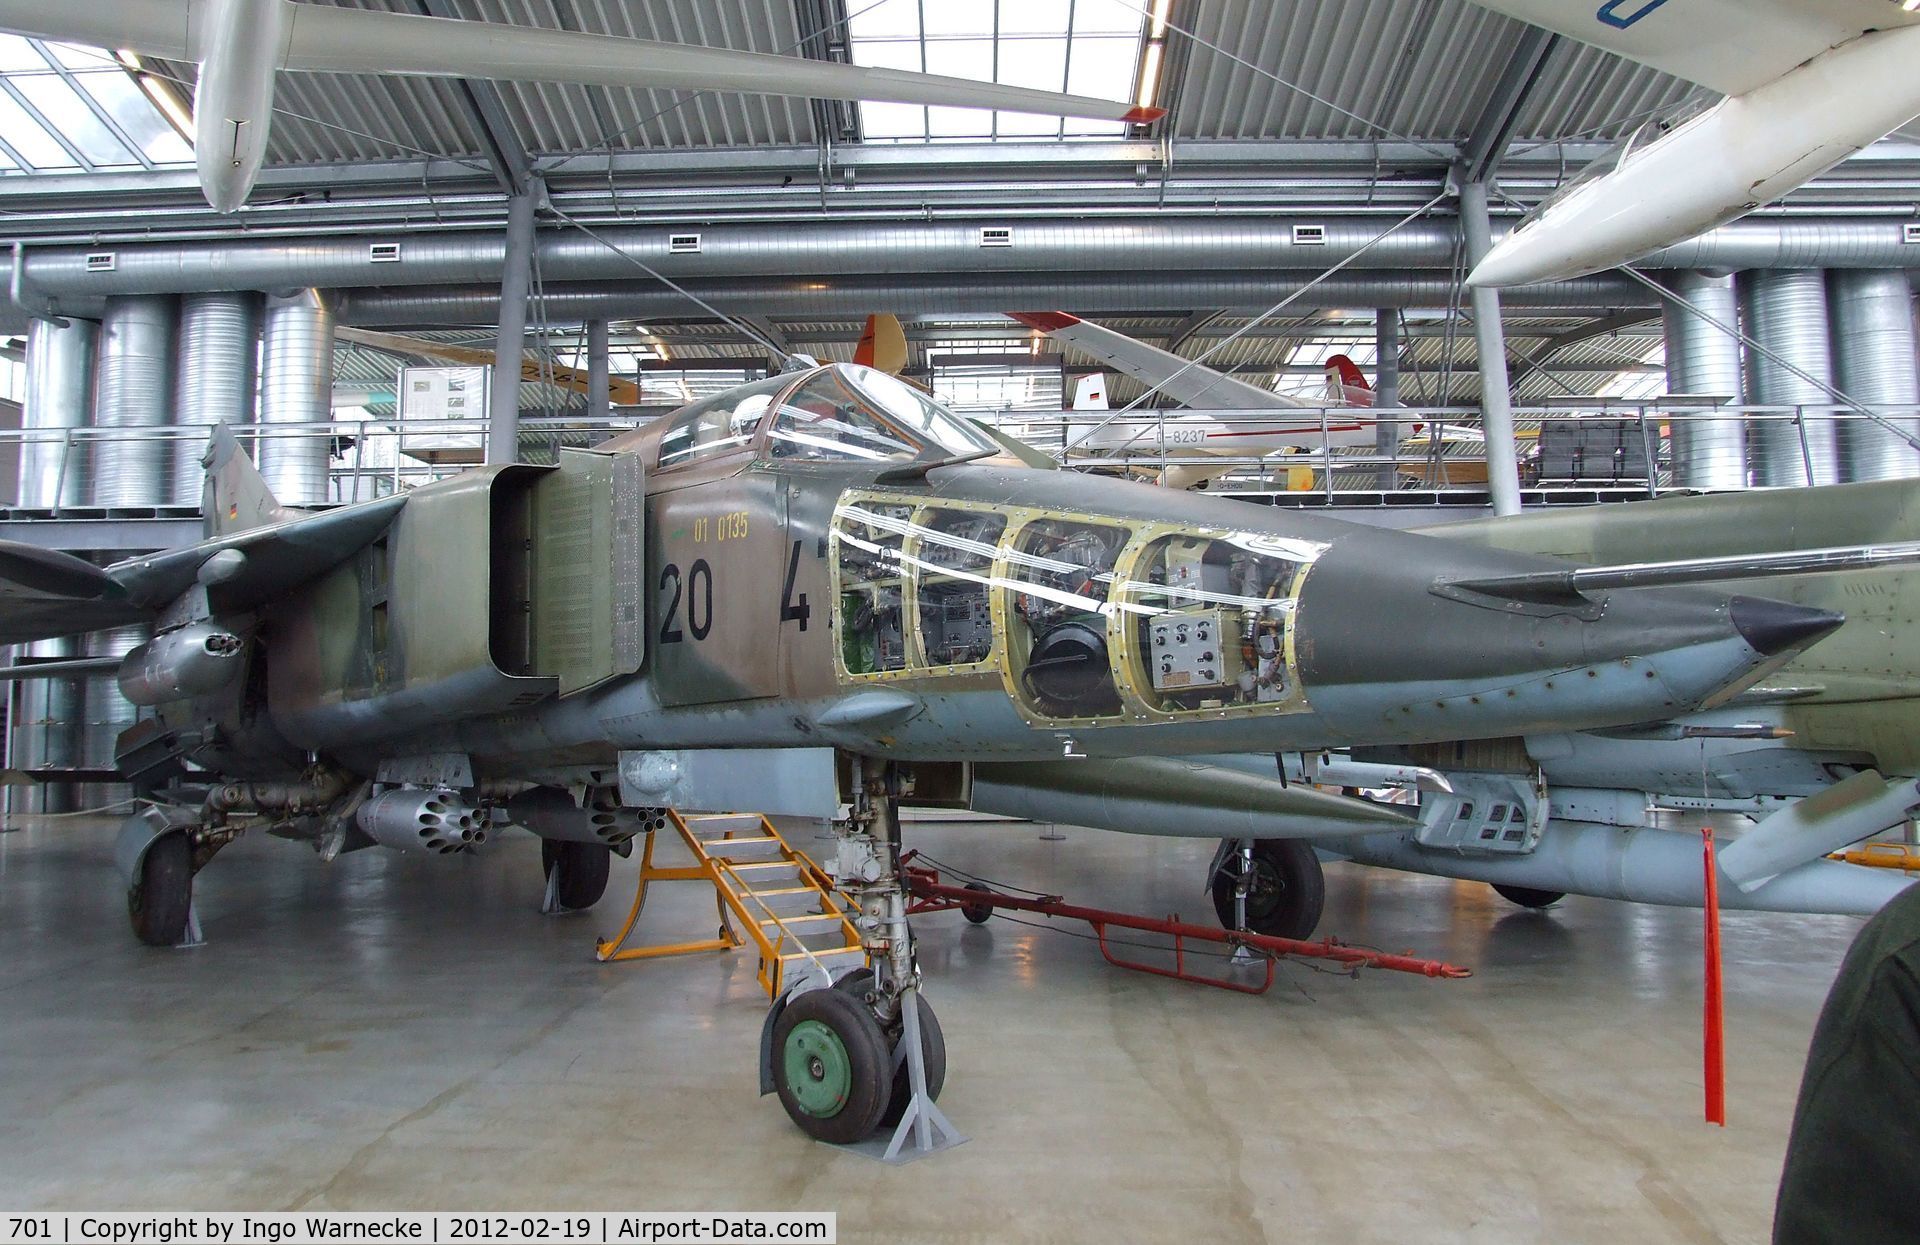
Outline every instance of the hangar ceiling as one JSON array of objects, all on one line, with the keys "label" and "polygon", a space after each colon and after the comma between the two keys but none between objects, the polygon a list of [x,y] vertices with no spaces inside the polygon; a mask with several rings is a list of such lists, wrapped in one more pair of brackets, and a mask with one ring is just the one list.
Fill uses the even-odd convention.
[{"label": "hangar ceiling", "polygon": [[[1508,212],[1535,201],[1623,132],[1689,95],[1684,83],[1456,0],[1171,0],[1162,31],[1150,5],[1124,0],[643,0],[304,0],[906,67],[1158,102],[1170,115],[1147,129],[899,106],[835,104],[727,94],[283,73],[270,157],[252,206],[238,219],[213,216],[199,200],[186,147],[164,120],[191,91],[194,67],[17,40],[0,47],[0,107],[26,116],[0,154],[0,203],[15,236],[33,246],[496,228],[504,218],[504,185],[525,169],[540,174],[563,218],[591,226],[727,222],[894,223],[983,217],[1215,220],[1295,214],[1387,224],[1443,192],[1456,159],[1499,159]],[[1658,319],[1615,298],[1590,305],[1510,310],[1507,331],[1519,402],[1569,393],[1635,393],[1661,362]],[[1060,284],[1055,301],[1195,357],[1245,325],[1265,296],[1224,307],[1179,294],[1177,282],[1111,280]],[[1778,220],[1911,217],[1920,198],[1920,142],[1896,135],[1767,211]],[[1371,340],[1371,308],[1296,307],[1209,358],[1282,385],[1311,383],[1318,359],[1337,346],[1364,359]],[[720,369],[751,365],[759,347],[696,306],[614,325],[634,364]],[[1477,395],[1472,336],[1431,305],[1406,311],[1409,402],[1472,402]],[[913,366],[930,371],[969,356],[1000,360],[1036,353],[1026,334],[990,315],[916,309],[907,326]],[[860,317],[839,309],[830,317],[774,314],[769,321],[791,349],[833,359],[849,356]],[[450,302],[443,335],[480,341],[485,317]],[[610,254],[606,281],[658,293],[653,280]],[[392,363],[344,349],[341,380]],[[78,91],[82,108],[33,107],[49,91]],[[556,326],[547,345],[564,358],[579,335]]]}]

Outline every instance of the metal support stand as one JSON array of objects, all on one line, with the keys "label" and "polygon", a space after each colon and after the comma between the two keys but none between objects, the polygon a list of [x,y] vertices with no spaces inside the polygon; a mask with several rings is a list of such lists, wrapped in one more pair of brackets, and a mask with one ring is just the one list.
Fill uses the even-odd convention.
[{"label": "metal support stand", "polygon": [[516,191],[509,199],[495,360],[489,403],[489,424],[486,439],[486,461],[490,464],[519,461],[519,414],[528,294],[530,289],[536,203],[542,189],[537,182]]},{"label": "metal support stand", "polygon": [[910,986],[900,994],[903,1020],[901,1039],[894,1052],[894,1067],[904,1059],[908,1071],[911,1097],[899,1123],[884,1143],[879,1137],[851,1148],[890,1164],[902,1164],[964,1143],[968,1140],[939,1109],[928,1094],[917,1002],[918,986]]},{"label": "metal support stand", "polygon": [[182,939],[174,944],[174,949],[194,949],[205,945],[206,941],[197,912],[197,904],[190,902],[188,915]]},{"label": "metal support stand", "polygon": [[[1248,932],[1246,908],[1253,877],[1253,848],[1250,840],[1243,840],[1238,850],[1239,870],[1235,885],[1234,900],[1234,930],[1240,933]],[[1238,944],[1229,962],[1236,967],[1252,965],[1260,961],[1261,957],[1256,956],[1245,944]]]}]

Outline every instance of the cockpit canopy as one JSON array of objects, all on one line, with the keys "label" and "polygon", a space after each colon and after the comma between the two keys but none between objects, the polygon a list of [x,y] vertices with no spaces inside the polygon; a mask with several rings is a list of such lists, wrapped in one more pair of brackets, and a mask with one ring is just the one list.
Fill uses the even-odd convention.
[{"label": "cockpit canopy", "polygon": [[999,449],[993,441],[925,394],[889,373],[854,364],[833,364],[796,375],[784,374],[735,388],[672,413],[660,438],[659,467],[670,468],[731,449],[759,444],[771,458],[793,460],[898,461],[976,453]]}]

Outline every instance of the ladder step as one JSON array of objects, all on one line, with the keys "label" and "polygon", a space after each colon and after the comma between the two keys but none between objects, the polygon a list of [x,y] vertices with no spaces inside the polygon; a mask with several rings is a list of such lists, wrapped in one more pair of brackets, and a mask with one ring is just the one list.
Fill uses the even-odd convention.
[{"label": "ladder step", "polygon": [[743,888],[737,893],[759,897],[767,897],[800,894],[813,894],[817,895],[823,893],[814,887],[804,886],[800,887],[757,889],[753,888]]},{"label": "ladder step", "polygon": [[741,872],[752,870],[781,869],[796,869],[800,867],[796,861],[784,860],[761,862],[725,862],[729,870]]},{"label": "ladder step", "polygon": [[774,843],[784,843],[778,836],[737,837],[735,838],[719,837],[698,839],[702,846],[710,849],[714,847],[756,846]]},{"label": "ladder step", "polygon": [[758,921],[761,926],[782,926],[806,923],[839,922],[847,918],[842,914],[809,914],[780,917]]},{"label": "ladder step", "polygon": [[850,946],[829,948],[785,954],[779,957],[783,961],[788,961],[856,954],[865,955],[864,946]]}]

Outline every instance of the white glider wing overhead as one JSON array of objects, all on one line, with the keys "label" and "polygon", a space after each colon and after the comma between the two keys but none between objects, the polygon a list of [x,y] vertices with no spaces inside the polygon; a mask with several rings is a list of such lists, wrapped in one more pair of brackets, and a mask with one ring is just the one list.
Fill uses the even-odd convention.
[{"label": "white glider wing overhead", "polygon": [[1676,114],[1647,120],[1611,152],[1541,203],[1475,265],[1468,284],[1496,287],[1562,279],[1610,268],[1718,226],[1795,189],[1920,114],[1920,14],[1890,0],[1606,0],[1595,8],[1593,0],[1475,0],[1486,7],[1553,30],[1727,95],[1703,111],[1696,100]]},{"label": "white glider wing overhead", "polygon": [[1905,11],[1890,0],[1607,0],[1474,0],[1485,7],[1581,41],[1726,95],[1741,95],[1778,78],[1816,56],[1868,32],[1920,22],[1920,12]]}]

